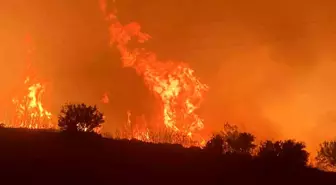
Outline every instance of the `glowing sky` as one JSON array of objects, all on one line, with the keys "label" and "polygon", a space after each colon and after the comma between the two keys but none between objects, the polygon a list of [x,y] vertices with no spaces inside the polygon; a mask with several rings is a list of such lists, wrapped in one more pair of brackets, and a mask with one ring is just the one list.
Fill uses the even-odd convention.
[{"label": "glowing sky", "polygon": [[[211,88],[201,111],[206,121],[206,128],[219,129],[225,121],[236,123],[243,128],[254,132],[261,137],[293,137],[307,141],[313,145],[323,139],[332,137],[336,126],[335,119],[336,104],[335,73],[336,14],[334,10],[336,2],[332,1],[308,0],[284,1],[250,0],[211,0],[207,1],[189,0],[119,0],[117,4],[121,21],[138,21],[142,26],[144,31],[151,34],[153,38],[145,47],[157,52],[161,58],[183,60],[189,63],[197,73]],[[50,1],[34,0],[10,0],[1,2],[0,11],[0,76],[1,91],[0,102],[6,106],[16,86],[21,83],[25,53],[24,38],[29,33],[35,41],[35,66],[41,78],[49,80],[51,89],[48,100],[52,111],[57,113],[61,104],[67,101],[82,101],[90,103],[98,103],[104,92],[108,91],[111,103],[107,105],[99,105],[114,119],[116,124],[126,117],[126,110],[131,109],[137,114],[152,112],[152,100],[142,82],[132,69],[121,69],[118,53],[108,46],[108,30],[96,0],[80,1],[54,0]],[[3,106],[0,111],[6,111]]]}]

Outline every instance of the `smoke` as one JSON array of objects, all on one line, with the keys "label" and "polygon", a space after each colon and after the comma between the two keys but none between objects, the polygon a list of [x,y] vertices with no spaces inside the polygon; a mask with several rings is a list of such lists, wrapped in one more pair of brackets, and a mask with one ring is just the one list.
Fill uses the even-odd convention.
[{"label": "smoke", "polygon": [[268,1],[264,0],[252,1],[219,1],[213,0],[205,3],[200,1],[148,1],[144,2],[124,1],[118,5],[132,12],[120,10],[120,17],[126,20],[138,19],[145,30],[153,36],[151,47],[165,58],[174,57],[190,62],[200,76],[210,85],[211,89],[203,106],[202,113],[206,120],[206,126],[211,130],[220,129],[225,122],[230,122],[239,125],[242,129],[256,133],[257,137],[274,139],[293,138],[306,141],[312,151],[318,143],[325,139],[334,138],[332,131],[336,125],[334,121],[335,103],[333,84],[335,77],[332,71],[335,69],[333,49],[335,37],[335,14],[332,9],[334,2],[308,1]]},{"label": "smoke", "polygon": [[[311,0],[281,1],[216,0],[206,1],[185,0],[153,1],[122,0],[116,1],[119,16],[124,22],[135,21],[139,22],[144,30],[154,38],[145,47],[157,52],[161,59],[174,59],[186,61],[194,68],[198,76],[210,86],[210,91],[200,112],[205,119],[206,130],[220,129],[225,122],[237,124],[244,130],[251,131],[261,138],[293,138],[306,141],[309,146],[316,146],[321,140],[333,138],[332,130],[336,128],[335,119],[336,104],[335,93],[335,56],[333,51],[335,47],[336,15],[333,10],[336,2]],[[114,127],[125,119],[127,110],[134,110],[135,114],[148,113],[152,111],[152,98],[145,88],[141,79],[130,69],[123,69],[117,52],[108,47],[108,30],[96,0],[82,2],[33,0],[28,2],[21,0],[5,1],[0,9],[2,15],[0,37],[1,84],[4,90],[0,93],[2,103],[9,99],[12,89],[16,87],[23,71],[24,49],[21,45],[26,34],[30,32],[36,43],[36,51],[35,65],[40,76],[52,83],[51,111],[57,113],[61,104],[67,101],[97,104],[110,116],[109,127]],[[109,95],[109,104],[99,104],[101,97],[107,91]]]}]

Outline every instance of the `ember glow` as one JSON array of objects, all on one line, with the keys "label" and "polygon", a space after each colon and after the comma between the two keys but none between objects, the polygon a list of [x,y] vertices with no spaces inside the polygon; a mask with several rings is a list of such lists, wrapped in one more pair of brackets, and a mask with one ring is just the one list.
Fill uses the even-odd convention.
[{"label": "ember glow", "polygon": [[[165,126],[167,128],[175,132],[180,132],[192,137],[194,133],[204,128],[203,120],[199,117],[195,111],[198,109],[203,99],[204,93],[208,90],[208,86],[200,81],[194,74],[194,71],[186,63],[171,61],[162,61],[157,58],[156,54],[143,48],[132,48],[129,46],[129,42],[134,39],[140,44],[145,42],[152,38],[148,34],[141,32],[141,27],[137,22],[132,22],[124,25],[120,23],[116,15],[116,10],[111,13],[107,13],[106,8],[106,2],[102,0],[101,5],[102,10],[105,14],[110,24],[109,30],[110,32],[110,44],[115,45],[120,53],[123,66],[134,68],[138,75],[142,77],[146,85],[159,102],[160,106],[159,117],[158,122],[162,122]],[[147,136],[143,138],[148,138],[148,134],[139,134]],[[146,129],[142,132],[149,133]]]}]

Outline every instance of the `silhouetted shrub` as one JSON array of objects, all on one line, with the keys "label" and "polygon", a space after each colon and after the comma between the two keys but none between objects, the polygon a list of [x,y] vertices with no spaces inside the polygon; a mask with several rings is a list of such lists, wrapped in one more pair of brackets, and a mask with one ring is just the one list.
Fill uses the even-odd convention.
[{"label": "silhouetted shrub", "polygon": [[237,133],[239,134],[229,136],[226,140],[229,152],[247,153],[251,153],[252,151],[256,146],[254,143],[255,138],[252,134],[244,132],[245,133]]},{"label": "silhouetted shrub", "polygon": [[213,135],[212,137],[207,143],[204,149],[210,152],[217,154],[223,154],[224,150],[224,138],[219,134],[215,134],[217,135]]},{"label": "silhouetted shrub", "polygon": [[277,142],[268,141],[262,142],[257,153],[257,157],[270,165],[282,165],[290,168],[291,167],[303,167],[307,165],[309,154],[305,149],[305,144],[301,142],[297,142],[293,140],[287,140],[283,141],[275,141]]},{"label": "silhouetted shrub", "polygon": [[228,124],[225,124],[223,130],[219,133],[214,135],[208,142],[205,148],[214,152],[219,153],[236,153],[247,154],[251,154],[252,150],[257,146],[254,144],[255,138],[255,136],[249,133],[243,132],[239,132],[237,126],[233,126]]},{"label": "silhouetted shrub", "polygon": [[95,130],[96,129],[100,127],[103,122],[104,124],[104,118],[102,113],[98,110],[96,106],[88,106],[84,104],[68,104],[64,106],[63,106],[61,110],[60,114],[58,118],[58,125],[62,131],[75,132],[79,131],[82,132],[94,132]]},{"label": "silhouetted shrub", "polygon": [[328,169],[328,170],[336,168],[336,141],[326,141],[321,144],[316,157],[317,164],[320,168],[324,169]]}]

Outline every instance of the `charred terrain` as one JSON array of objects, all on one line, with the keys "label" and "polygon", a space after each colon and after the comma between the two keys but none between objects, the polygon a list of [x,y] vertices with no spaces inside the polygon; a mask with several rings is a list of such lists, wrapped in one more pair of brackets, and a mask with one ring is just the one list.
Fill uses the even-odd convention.
[{"label": "charred terrain", "polygon": [[334,184],[336,180],[336,174],[329,172],[323,172],[314,168],[293,166],[285,161],[270,160],[260,157],[252,157],[248,155],[231,154],[219,155],[213,152],[196,148],[184,148],[179,145],[165,144],[151,144],[133,140],[116,140],[103,138],[95,134],[85,133],[70,134],[43,130],[38,131],[34,130],[1,128],[0,133],[0,158],[2,182],[7,182],[11,184],[115,184],[259,184]]}]

